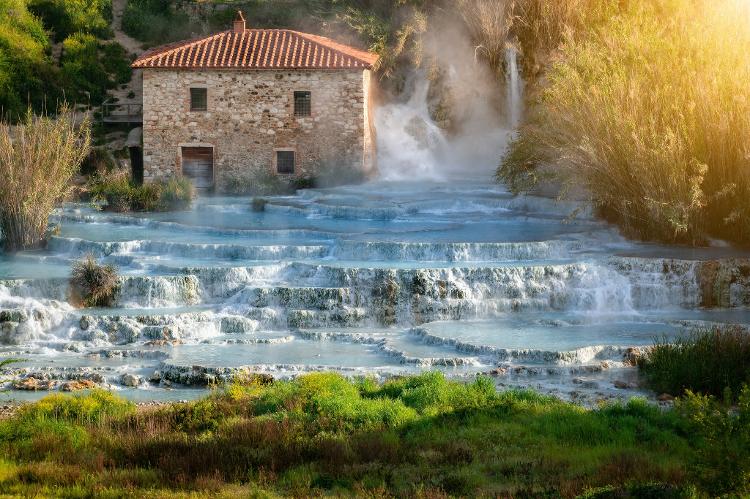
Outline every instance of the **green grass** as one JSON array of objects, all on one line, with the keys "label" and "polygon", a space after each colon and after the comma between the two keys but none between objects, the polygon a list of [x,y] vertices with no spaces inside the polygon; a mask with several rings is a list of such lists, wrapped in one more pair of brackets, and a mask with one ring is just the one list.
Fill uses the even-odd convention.
[{"label": "green grass", "polygon": [[[691,497],[724,479],[724,491],[747,491],[748,449],[733,444],[747,429],[750,407],[729,411],[708,398],[690,397],[675,411],[665,411],[639,400],[589,410],[528,391],[496,392],[492,381],[482,377],[471,383],[451,382],[437,372],[395,379],[381,385],[370,379],[349,381],[336,374],[322,373],[276,382],[251,377],[194,402],[139,409],[102,391],[72,397],[52,396],[27,407],[11,420],[0,421],[0,492],[18,494],[39,490],[58,495],[90,495],[155,497],[220,495],[273,496],[350,495],[376,497],[434,497],[457,496],[571,497],[588,492],[590,497],[609,497],[627,490],[654,496]],[[734,452],[731,467],[715,458],[722,449]],[[701,430],[695,424],[709,416],[714,419]]]},{"label": "green grass", "polygon": [[696,332],[689,336],[672,341],[659,341],[639,362],[639,366],[654,391],[680,395],[688,390],[726,398],[731,401],[736,401],[744,384],[750,384],[750,333],[739,327],[727,329],[717,328]]},{"label": "green grass", "polygon": [[184,210],[190,207],[195,196],[195,192],[189,179],[183,177],[137,185],[132,182],[128,175],[122,172],[117,172],[96,177],[91,181],[89,192],[92,200],[105,203],[104,210],[119,212],[146,212]]}]

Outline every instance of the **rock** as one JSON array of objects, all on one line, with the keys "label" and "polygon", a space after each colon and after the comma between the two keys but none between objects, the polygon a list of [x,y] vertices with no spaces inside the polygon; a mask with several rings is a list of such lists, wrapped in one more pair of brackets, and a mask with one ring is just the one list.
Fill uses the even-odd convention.
[{"label": "rock", "polygon": [[220,329],[223,334],[244,334],[252,332],[256,330],[258,326],[258,322],[248,318],[231,316],[232,317],[223,317],[221,320],[221,324]]},{"label": "rock", "polygon": [[620,389],[627,389],[629,388],[629,384],[628,383],[621,380],[615,380],[613,384],[615,388]]},{"label": "rock", "polygon": [[161,382],[162,378],[161,372],[159,370],[155,370],[149,378],[149,382],[157,384]]},{"label": "rock", "polygon": [[87,331],[91,326],[91,322],[92,322],[90,317],[85,315],[80,318],[79,322],[79,326],[82,331]]},{"label": "rock", "polygon": [[179,339],[174,339],[170,340],[166,339],[160,339],[158,340],[153,340],[149,341],[144,344],[146,346],[156,347],[171,346],[183,344],[183,341]]},{"label": "rock", "polygon": [[667,393],[663,393],[658,396],[657,397],[657,401],[662,402],[666,402],[675,400],[673,396]]},{"label": "rock", "polygon": [[136,375],[130,374],[123,374],[120,378],[120,383],[125,386],[132,387],[137,387],[142,384],[143,381],[141,377]]},{"label": "rock", "polygon": [[40,379],[30,376],[24,379],[18,380],[13,382],[13,387],[18,390],[28,391],[51,390],[56,385],[55,381],[51,380]]},{"label": "rock", "polygon": [[79,380],[73,380],[64,382],[60,387],[60,390],[66,392],[70,392],[83,390],[96,388],[98,385],[93,381],[85,379]]},{"label": "rock", "polygon": [[498,367],[489,371],[488,374],[492,376],[497,376],[504,375],[507,373],[507,369],[505,368]]}]

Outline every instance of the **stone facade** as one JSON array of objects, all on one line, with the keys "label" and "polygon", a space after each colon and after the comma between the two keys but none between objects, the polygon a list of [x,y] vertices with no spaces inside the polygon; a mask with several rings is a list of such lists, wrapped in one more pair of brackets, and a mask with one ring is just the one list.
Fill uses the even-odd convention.
[{"label": "stone facade", "polygon": [[[182,147],[209,147],[213,149],[214,184],[219,192],[238,179],[245,181],[276,174],[276,150],[295,150],[295,177],[315,177],[322,169],[337,168],[357,169],[368,175],[374,168],[374,144],[370,108],[370,70],[236,70],[232,69],[196,70],[155,68],[143,70],[143,133],[144,179],[148,182],[182,174]],[[311,91],[311,117],[296,117],[294,111],[294,91]],[[207,88],[207,111],[190,111],[190,88]]]}]

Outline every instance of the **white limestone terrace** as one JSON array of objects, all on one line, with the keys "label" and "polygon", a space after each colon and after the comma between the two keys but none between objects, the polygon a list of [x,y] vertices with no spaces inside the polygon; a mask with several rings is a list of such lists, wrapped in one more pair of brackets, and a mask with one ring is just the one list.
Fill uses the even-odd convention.
[{"label": "white limestone terrace", "polygon": [[[348,375],[388,376],[436,368],[459,378],[493,371],[499,385],[532,387],[567,398],[588,401],[640,393],[632,355],[659,337],[673,338],[701,325],[750,323],[750,255],[727,248],[692,249],[632,243],[585,211],[570,219],[575,206],[540,197],[516,197],[484,179],[464,179],[447,182],[375,182],[357,186],[301,191],[298,195],[269,198],[264,212],[254,213],[249,198],[203,197],[190,211],[158,214],[115,214],[99,212],[86,205],[65,205],[52,219],[60,228],[45,250],[0,257],[0,358],[26,358],[12,368],[11,376],[54,380],[89,378],[138,399],[186,398],[204,393],[196,388],[252,370],[283,378],[314,370],[336,370]],[[75,309],[67,303],[70,262],[88,253],[118,266],[122,277],[115,305],[112,309]]]}]

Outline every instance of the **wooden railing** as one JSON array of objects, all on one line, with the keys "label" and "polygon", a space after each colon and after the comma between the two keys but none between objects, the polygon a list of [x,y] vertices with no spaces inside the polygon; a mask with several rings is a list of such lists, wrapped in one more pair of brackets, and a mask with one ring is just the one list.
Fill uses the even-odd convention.
[{"label": "wooden railing", "polygon": [[142,123],[143,117],[143,105],[139,103],[119,103],[108,100],[103,102],[101,107],[102,117],[102,121],[106,123]]}]

